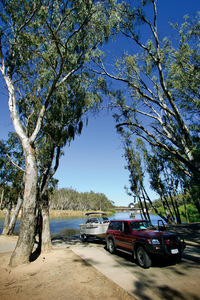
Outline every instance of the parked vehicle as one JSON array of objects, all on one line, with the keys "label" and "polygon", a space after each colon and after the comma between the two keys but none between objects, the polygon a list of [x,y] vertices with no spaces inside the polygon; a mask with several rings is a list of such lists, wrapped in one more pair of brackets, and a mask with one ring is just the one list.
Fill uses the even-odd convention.
[{"label": "parked vehicle", "polygon": [[111,254],[115,253],[116,249],[122,250],[133,254],[134,258],[137,259],[139,265],[144,268],[147,268],[151,266],[153,257],[160,256],[166,256],[173,259],[175,262],[181,259],[181,255],[186,245],[183,239],[174,233],[167,232],[163,226],[158,226],[162,228],[157,230],[151,223],[150,221],[144,220],[111,220],[108,229],[106,233],[106,238],[107,248]]},{"label": "parked vehicle", "polygon": [[106,238],[106,231],[108,227],[109,223],[109,220],[105,213],[97,212],[89,212],[91,213],[87,213],[84,215],[88,218],[87,219],[85,224],[81,224],[79,225],[80,229],[80,236],[82,239],[82,241],[86,241],[89,238]]}]

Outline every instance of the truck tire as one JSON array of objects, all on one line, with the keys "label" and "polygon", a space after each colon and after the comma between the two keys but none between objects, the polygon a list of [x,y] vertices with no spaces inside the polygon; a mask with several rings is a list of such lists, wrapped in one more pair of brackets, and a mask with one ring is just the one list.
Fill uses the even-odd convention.
[{"label": "truck tire", "polygon": [[108,238],[107,243],[107,248],[110,253],[113,254],[116,252],[116,248],[113,238]]},{"label": "truck tire", "polygon": [[151,266],[152,262],[149,256],[145,250],[142,246],[138,246],[136,253],[137,260],[139,265],[143,268],[149,268]]}]

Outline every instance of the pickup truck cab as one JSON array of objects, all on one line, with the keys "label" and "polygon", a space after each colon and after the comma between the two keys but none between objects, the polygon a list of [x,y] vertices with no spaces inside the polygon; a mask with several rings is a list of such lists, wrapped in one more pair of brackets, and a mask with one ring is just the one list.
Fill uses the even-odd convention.
[{"label": "pickup truck cab", "polygon": [[159,255],[162,256],[166,256],[172,258],[176,261],[181,259],[181,255],[186,245],[183,239],[176,234],[168,232],[164,230],[158,230],[152,225],[150,221],[146,220],[111,220],[108,228],[106,232],[106,240],[107,248],[110,253],[115,253],[116,249],[125,251],[131,253],[137,260],[139,265],[144,268],[147,268],[151,266],[153,256]]}]

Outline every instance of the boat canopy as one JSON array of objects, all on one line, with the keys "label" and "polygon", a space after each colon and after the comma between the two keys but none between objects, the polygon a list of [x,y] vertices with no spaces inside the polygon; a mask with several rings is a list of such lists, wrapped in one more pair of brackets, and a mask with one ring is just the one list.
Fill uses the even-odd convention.
[{"label": "boat canopy", "polygon": [[93,215],[97,215],[98,214],[106,216],[106,213],[98,212],[89,212],[84,215],[86,216]]}]

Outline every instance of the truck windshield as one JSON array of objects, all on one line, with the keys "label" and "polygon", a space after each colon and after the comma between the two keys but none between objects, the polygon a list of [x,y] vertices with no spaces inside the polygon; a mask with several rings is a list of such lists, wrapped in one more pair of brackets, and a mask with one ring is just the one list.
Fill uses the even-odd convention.
[{"label": "truck windshield", "polygon": [[131,229],[132,231],[139,230],[153,230],[151,229],[155,230],[156,228],[152,225],[150,221],[132,221],[134,222],[130,222]]}]

